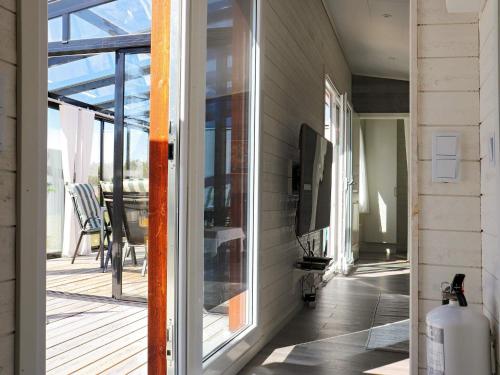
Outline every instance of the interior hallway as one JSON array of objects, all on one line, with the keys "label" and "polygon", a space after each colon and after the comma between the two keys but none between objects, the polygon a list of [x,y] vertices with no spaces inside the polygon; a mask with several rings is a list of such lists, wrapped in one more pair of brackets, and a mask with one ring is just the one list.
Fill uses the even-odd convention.
[{"label": "interior hallway", "polygon": [[245,375],[284,375],[305,374],[309,375],[326,374],[352,375],[357,374],[409,374],[408,352],[409,266],[405,260],[394,256],[387,260],[377,260],[374,252],[362,258],[356,270],[349,277],[334,277],[322,290],[315,309],[305,308],[239,373]]}]

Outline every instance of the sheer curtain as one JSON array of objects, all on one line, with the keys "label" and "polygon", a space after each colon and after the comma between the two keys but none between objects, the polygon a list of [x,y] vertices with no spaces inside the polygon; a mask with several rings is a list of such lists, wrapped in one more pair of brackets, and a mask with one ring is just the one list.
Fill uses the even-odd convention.
[{"label": "sheer curtain", "polygon": [[[69,105],[60,104],[60,115],[62,134],[62,151],[63,177],[65,183],[88,182],[88,178],[92,145],[94,114],[93,112]],[[74,208],[69,194],[65,190],[64,230],[62,255],[68,257],[73,255],[80,229]],[[90,254],[90,239],[86,238],[80,248],[79,254]]]},{"label": "sheer curtain", "polygon": [[364,135],[363,128],[364,130],[363,124],[361,124],[360,129],[360,133],[359,137],[360,141],[359,146],[360,147],[359,152],[360,157],[359,164],[359,213],[369,213],[369,203],[368,186],[367,171],[365,150]]}]

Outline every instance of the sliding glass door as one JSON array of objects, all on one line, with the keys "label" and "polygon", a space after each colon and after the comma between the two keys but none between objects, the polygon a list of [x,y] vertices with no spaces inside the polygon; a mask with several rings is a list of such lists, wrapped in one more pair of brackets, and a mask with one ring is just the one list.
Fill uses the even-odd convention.
[{"label": "sliding glass door", "polygon": [[344,107],[343,142],[344,168],[343,185],[343,243],[342,266],[342,272],[348,272],[349,268],[353,264],[354,260],[352,249],[353,199],[353,185],[354,181],[353,176],[353,152],[352,147],[353,143],[352,124],[352,108],[347,100],[347,94],[344,97]]},{"label": "sliding glass door", "polygon": [[207,34],[205,148],[204,219],[204,246],[202,250],[204,269],[203,292],[203,356],[207,358],[253,323],[252,308],[252,277],[253,237],[251,221],[254,191],[252,173],[254,163],[252,111],[253,57],[255,10],[253,1],[243,0],[208,1]]}]

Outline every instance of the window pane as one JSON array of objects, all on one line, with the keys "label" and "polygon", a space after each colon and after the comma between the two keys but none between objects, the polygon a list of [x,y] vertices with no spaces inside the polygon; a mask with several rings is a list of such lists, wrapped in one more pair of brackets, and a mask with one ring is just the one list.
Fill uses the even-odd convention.
[{"label": "window pane", "polygon": [[102,177],[103,181],[112,181],[113,177],[114,148],[114,123],[104,122],[103,143],[103,166]]},{"label": "window pane", "polygon": [[147,129],[139,129],[131,127],[127,127],[125,130],[124,155],[124,179],[146,179],[149,177],[148,168],[149,144],[149,133]]},{"label": "window pane", "polygon": [[62,164],[62,135],[59,112],[58,109],[48,108],[48,122],[47,145],[47,237],[46,244],[48,253],[56,253],[60,254],[62,250],[64,215],[64,195],[65,195]]},{"label": "window pane", "polygon": [[67,60],[66,62],[50,66],[48,72],[48,91],[54,94],[67,97],[107,110],[114,107],[115,57],[115,53],[103,53],[94,55],[77,55],[60,57]]},{"label": "window pane", "polygon": [[72,40],[99,38],[121,35],[149,33],[151,29],[151,0],[118,0],[79,11],[70,15],[70,34]]},{"label": "window pane", "polygon": [[58,18],[50,19],[48,22],[48,42],[51,42],[62,41],[62,17],[56,17]]},{"label": "window pane", "polygon": [[250,103],[251,61],[252,49],[253,1],[229,0],[208,1],[208,29],[206,75],[205,174],[205,204],[204,221],[205,225],[204,258],[204,307],[203,316],[205,328],[203,334],[203,355],[207,357],[233,336],[253,322],[249,314],[251,303],[251,286],[249,282],[249,231],[248,222],[250,194],[249,179]]},{"label": "window pane", "polygon": [[88,182],[93,185],[95,191],[97,196],[99,196],[99,184],[100,176],[99,178],[100,164],[100,159],[101,151],[100,153],[101,137],[101,120],[95,120],[94,123],[92,141],[92,145],[90,158],[91,158],[89,169],[89,173]]}]

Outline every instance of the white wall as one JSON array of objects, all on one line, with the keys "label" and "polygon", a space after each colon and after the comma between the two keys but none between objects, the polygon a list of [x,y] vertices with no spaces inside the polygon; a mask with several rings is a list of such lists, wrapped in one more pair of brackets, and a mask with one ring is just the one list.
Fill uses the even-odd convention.
[{"label": "white wall", "polygon": [[0,91],[0,98],[5,94],[5,121],[0,120],[0,124],[3,128],[3,134],[5,145],[4,149],[0,152],[0,244],[0,295],[0,374],[14,374],[14,341],[15,319],[14,313],[15,305],[15,236],[16,214],[15,198],[16,186],[16,56],[16,0],[0,0]]},{"label": "white wall", "polygon": [[[425,317],[427,312],[440,304],[440,282],[451,279],[455,273],[462,272],[466,274],[465,289],[472,308],[482,309],[480,194],[479,129],[479,28],[477,14],[447,14],[444,0],[418,0],[418,52],[418,96],[417,100],[418,130],[418,207],[412,207],[412,212],[418,212],[419,228],[418,238],[419,248],[419,283],[418,287],[419,309],[419,367],[423,374],[426,367],[425,346]],[[431,136],[434,131],[459,131],[462,137],[461,181],[455,184],[431,183]]]},{"label": "white wall", "polygon": [[302,304],[297,285],[293,285],[293,265],[300,253],[294,232],[294,220],[295,208],[289,199],[289,166],[291,161],[299,161],[298,145],[300,125],[305,122],[320,132],[324,132],[324,105],[325,73],[329,75],[339,92],[350,92],[351,75],[321,0],[267,0],[261,2],[263,39],[261,45],[263,77],[262,86],[262,177],[262,201],[260,250],[260,319],[264,334],[269,335],[276,331]]},{"label": "white wall", "polygon": [[364,125],[364,135],[367,173],[368,177],[369,213],[364,213],[360,215],[362,231],[361,241],[371,243],[388,243],[395,244],[397,235],[397,200],[394,193],[397,185],[397,119],[372,119],[363,121]]},{"label": "white wall", "polygon": [[[487,0],[480,16],[479,28],[480,40],[480,144],[481,170],[481,213],[482,243],[482,256],[483,308],[486,315],[490,318],[497,342],[499,342],[500,320],[500,255],[498,231],[499,219],[499,208],[498,190],[500,186],[499,181],[500,175],[498,171],[500,160],[498,156],[499,144],[499,90],[498,85],[499,75],[499,65],[498,53],[499,33],[498,29],[499,15],[498,0]],[[490,162],[489,143],[490,137],[493,137],[497,153],[495,163]]]}]

